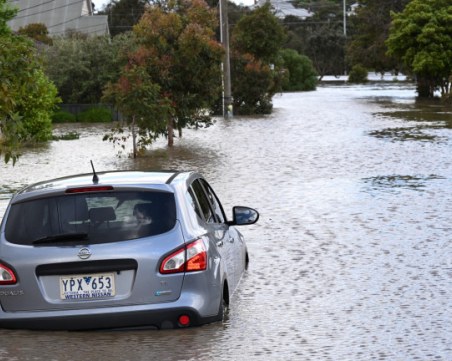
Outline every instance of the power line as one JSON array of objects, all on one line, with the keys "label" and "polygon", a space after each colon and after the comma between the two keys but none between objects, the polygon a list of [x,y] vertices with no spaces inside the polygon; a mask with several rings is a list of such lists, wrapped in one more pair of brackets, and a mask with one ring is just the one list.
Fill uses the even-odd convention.
[{"label": "power line", "polygon": [[[46,13],[55,11],[56,10],[63,8],[66,8],[73,5],[78,4],[81,2],[78,0],[79,1],[74,1],[70,3],[62,5],[45,10],[26,15],[20,16],[15,17],[14,19],[19,19],[29,17]],[[47,1],[46,3],[53,2],[55,1],[53,0],[51,1]],[[36,7],[35,5],[34,7],[27,8],[30,9]],[[38,6],[45,4],[44,2],[43,4],[41,4]]]},{"label": "power line", "polygon": [[60,23],[55,24],[48,26],[48,29],[58,26],[66,24],[73,21],[84,17],[85,16],[80,15],[80,16],[64,21]]},{"label": "power line", "polygon": [[[95,28],[99,28],[99,30],[95,30],[88,32],[83,32],[86,33],[94,33],[98,31],[101,31],[105,29],[105,24],[96,24],[94,25],[86,26],[75,29],[74,30],[82,32],[81,31],[85,29]],[[54,36],[52,35],[64,34],[69,29],[66,29],[66,30],[54,32],[53,31],[51,35]]]},{"label": "power line", "polygon": [[33,6],[31,6],[27,8],[20,9],[18,12],[19,13],[23,11],[24,11],[34,8],[44,5],[48,3],[50,3],[54,2],[54,0],[50,0]]}]

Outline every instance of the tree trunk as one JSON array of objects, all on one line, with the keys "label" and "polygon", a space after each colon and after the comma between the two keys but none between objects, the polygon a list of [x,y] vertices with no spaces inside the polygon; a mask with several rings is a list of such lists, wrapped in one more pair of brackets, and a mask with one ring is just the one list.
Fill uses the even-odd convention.
[{"label": "tree trunk", "polygon": [[137,156],[136,136],[135,123],[135,116],[133,116],[132,121],[132,131],[133,149],[133,158],[135,159]]},{"label": "tree trunk", "polygon": [[173,119],[169,117],[167,126],[168,138],[168,147],[173,147],[174,143],[174,126]]},{"label": "tree trunk", "polygon": [[422,98],[429,98],[431,93],[430,89],[430,85],[429,80],[423,77],[417,77],[417,92],[419,97]]}]

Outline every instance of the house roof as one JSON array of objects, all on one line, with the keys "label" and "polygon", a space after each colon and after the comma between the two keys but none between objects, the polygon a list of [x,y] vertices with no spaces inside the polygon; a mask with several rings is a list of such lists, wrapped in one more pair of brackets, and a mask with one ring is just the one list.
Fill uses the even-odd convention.
[{"label": "house roof", "polygon": [[15,18],[8,22],[12,30],[16,31],[20,28],[35,23],[41,23],[46,25],[50,36],[64,35],[69,30],[73,30],[91,35],[105,35],[109,34],[107,15],[94,15],[90,0],[9,0],[10,5],[19,9]]},{"label": "house roof", "polygon": [[313,13],[306,9],[300,8],[295,8],[293,5],[291,0],[259,0],[250,8],[263,6],[263,5],[269,2],[275,11],[275,14],[278,18],[283,19],[289,15],[297,17],[303,19],[313,16]]}]

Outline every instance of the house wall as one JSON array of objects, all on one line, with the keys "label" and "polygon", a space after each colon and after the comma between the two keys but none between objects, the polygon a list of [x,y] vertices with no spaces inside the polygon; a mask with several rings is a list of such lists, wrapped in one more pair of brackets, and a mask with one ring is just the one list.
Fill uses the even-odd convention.
[{"label": "house wall", "polygon": [[109,34],[108,28],[107,15],[93,15],[90,0],[10,0],[9,3],[14,7],[18,8],[19,10],[15,18],[8,23],[12,30],[16,31],[21,27],[34,23],[41,23],[46,25],[50,36],[55,36],[64,35],[67,30],[73,30],[92,35],[104,35]]}]

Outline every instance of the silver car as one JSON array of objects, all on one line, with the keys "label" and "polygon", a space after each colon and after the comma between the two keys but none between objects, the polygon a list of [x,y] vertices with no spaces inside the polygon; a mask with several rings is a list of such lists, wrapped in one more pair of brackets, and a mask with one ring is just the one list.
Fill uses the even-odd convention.
[{"label": "silver car", "polygon": [[87,174],[56,179],[31,185],[21,191],[12,198],[4,216],[0,230],[0,328],[55,329],[73,330],[138,327],[173,328],[193,326],[221,320],[232,293],[236,288],[248,262],[247,248],[242,235],[234,226],[252,224],[258,220],[258,211],[247,207],[233,207],[232,221],[227,220],[220,201],[207,181],[199,173],[167,171],[155,172],[122,171]]}]

